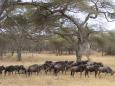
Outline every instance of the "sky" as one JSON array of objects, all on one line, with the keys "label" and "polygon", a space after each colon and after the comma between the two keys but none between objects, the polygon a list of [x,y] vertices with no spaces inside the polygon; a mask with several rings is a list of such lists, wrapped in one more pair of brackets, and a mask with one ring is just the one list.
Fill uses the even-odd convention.
[{"label": "sky", "polygon": [[[93,26],[93,24],[97,24],[98,26],[96,27],[104,27],[105,30],[115,30],[115,21],[113,22],[108,22],[105,18],[99,17],[98,18],[94,20],[94,19],[89,21],[89,24],[90,22]],[[31,1],[33,0],[24,0],[22,1],[27,2]],[[114,5],[115,5],[115,0],[112,0]],[[47,0],[43,0],[45,1],[47,1]],[[42,0],[40,0],[42,1],[44,1]]]}]

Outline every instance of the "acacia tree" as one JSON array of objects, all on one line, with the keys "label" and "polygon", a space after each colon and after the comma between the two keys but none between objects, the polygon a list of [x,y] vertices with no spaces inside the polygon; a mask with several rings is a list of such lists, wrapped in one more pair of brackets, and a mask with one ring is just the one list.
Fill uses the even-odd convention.
[{"label": "acacia tree", "polygon": [[[88,53],[90,49],[89,37],[90,35],[93,31],[88,27],[89,21],[91,19],[95,19],[99,17],[97,16],[101,16],[100,15],[105,17],[108,22],[111,22],[109,16],[112,17],[114,16],[113,7],[110,3],[110,0],[109,1],[101,0],[66,0],[50,0],[46,2],[33,2],[35,1],[29,2],[25,2],[15,3],[15,5],[31,6],[33,7],[30,7],[32,11],[32,14],[29,16],[32,16],[32,20],[39,26],[42,26],[40,25],[47,27],[51,27],[49,28],[45,28],[47,29],[46,31],[52,32],[59,35],[73,43],[75,47],[76,53],[77,62],[78,61],[80,61],[84,52]],[[72,29],[67,26],[68,23],[74,26]],[[85,15],[83,18],[78,15]],[[64,28],[66,27],[70,29],[68,29]],[[64,23],[61,22],[64,21]],[[63,33],[61,32],[62,30],[63,32]]]},{"label": "acacia tree", "polygon": [[3,22],[2,20],[2,28],[4,29],[4,33],[9,36],[10,42],[10,44],[13,44],[12,48],[17,52],[17,60],[20,61],[22,60],[21,55],[22,50],[25,45],[26,41],[27,41],[26,36],[25,29],[28,30],[27,27],[28,27],[26,18],[23,16],[19,14],[17,14],[13,15],[15,14],[11,15],[10,13],[10,17],[8,14],[7,17]]},{"label": "acacia tree", "polygon": [[[9,0],[11,1],[5,0],[1,0],[2,3],[0,8],[1,14],[0,12],[1,19],[4,19],[8,13],[10,11],[6,8],[10,7],[19,5],[24,6],[29,6],[33,12],[28,16],[31,17],[32,21],[40,27],[41,26],[45,27],[44,28],[42,32],[42,33],[46,31],[47,32],[51,32],[57,34],[61,36],[70,42],[74,44],[76,53],[77,61],[81,60],[82,56],[84,53],[84,52],[88,53],[90,49],[89,37],[90,35],[93,31],[89,28],[88,27],[88,22],[90,19],[94,19],[98,18],[98,16],[103,14],[107,21],[109,22],[108,16],[110,16],[112,18],[114,17],[114,13],[112,11],[113,7],[110,3],[110,1],[100,0],[63,0],[50,0],[46,2],[34,2],[34,0],[31,1],[33,2],[21,2],[21,0]],[[23,24],[20,22],[16,23],[14,19],[14,27],[15,25],[19,27],[23,25],[18,24],[20,23]],[[67,26],[68,23],[74,26],[75,27],[71,29],[71,28]],[[85,18],[83,19],[78,15],[86,15],[82,18]],[[20,37],[19,35],[19,39],[23,37],[22,36]],[[34,33],[34,37],[36,34],[37,33]],[[19,54],[19,58],[21,55],[22,54]],[[22,31],[25,32],[25,31],[26,30]],[[37,38],[39,36],[38,34]],[[20,20],[19,17],[18,19]],[[11,18],[12,20],[12,17]],[[62,22],[63,21],[65,22]],[[46,36],[46,33],[45,34]],[[20,43],[19,44],[20,46]],[[19,50],[20,52],[20,49]]]},{"label": "acacia tree", "polygon": [[6,11],[8,0],[0,0],[0,21],[4,19],[6,16],[5,9]]},{"label": "acacia tree", "polygon": [[[7,49],[8,40],[7,42],[6,38],[5,40],[3,36],[0,36],[0,60],[4,59],[3,58],[3,54],[4,55]],[[1,34],[0,33],[0,35],[1,35]]]}]

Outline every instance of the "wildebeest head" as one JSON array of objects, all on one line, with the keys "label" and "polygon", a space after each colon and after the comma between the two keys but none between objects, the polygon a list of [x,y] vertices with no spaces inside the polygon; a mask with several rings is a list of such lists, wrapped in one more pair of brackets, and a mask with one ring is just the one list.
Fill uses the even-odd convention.
[{"label": "wildebeest head", "polygon": [[115,71],[110,68],[110,72],[111,76],[114,75]]},{"label": "wildebeest head", "polygon": [[103,67],[103,64],[100,62],[94,62],[94,65],[96,65],[100,67]]},{"label": "wildebeest head", "polygon": [[115,74],[114,73],[112,70],[111,75],[111,76]]},{"label": "wildebeest head", "polygon": [[111,74],[112,75],[114,75],[115,71],[113,70]]},{"label": "wildebeest head", "polygon": [[1,70],[5,70],[5,68],[3,65],[1,66],[0,67]]},{"label": "wildebeest head", "polygon": [[21,66],[20,64],[19,69],[25,71],[26,69],[22,64]]}]

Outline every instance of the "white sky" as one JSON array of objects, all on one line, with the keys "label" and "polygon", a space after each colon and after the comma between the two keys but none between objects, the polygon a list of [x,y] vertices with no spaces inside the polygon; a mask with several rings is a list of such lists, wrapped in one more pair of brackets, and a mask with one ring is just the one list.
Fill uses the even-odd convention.
[{"label": "white sky", "polygon": [[[103,25],[101,26],[108,30],[115,30],[115,21],[113,22],[107,22],[107,20],[103,18],[98,18],[95,20],[96,19],[88,21],[93,25],[93,24],[97,24],[98,26],[96,27],[101,27],[98,25]],[[32,0],[23,0],[24,2],[28,2]],[[115,0],[111,0],[114,2],[115,4]],[[39,0],[39,1],[43,1],[43,0]],[[48,1],[46,0],[44,0],[44,1]],[[35,1],[36,0],[34,0],[34,1]]]}]

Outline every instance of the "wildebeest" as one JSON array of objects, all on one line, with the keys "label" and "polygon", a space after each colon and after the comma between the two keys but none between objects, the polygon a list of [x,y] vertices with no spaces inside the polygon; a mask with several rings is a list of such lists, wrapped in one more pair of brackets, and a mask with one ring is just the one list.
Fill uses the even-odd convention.
[{"label": "wildebeest", "polygon": [[19,73],[25,73],[26,72],[26,68],[22,65],[17,65],[13,66],[15,67],[15,73],[21,74]]},{"label": "wildebeest", "polygon": [[2,66],[0,66],[0,73],[1,75],[4,69],[5,71],[5,68],[2,64]]},{"label": "wildebeest", "polygon": [[59,74],[60,70],[63,74],[64,71],[66,75],[66,71],[70,68],[74,61],[58,61],[54,62],[50,61],[46,61],[44,64],[44,68],[46,75],[48,71],[49,72],[51,73],[52,71],[56,76],[58,72]]},{"label": "wildebeest", "polygon": [[53,72],[56,76],[61,70],[62,74],[65,70],[66,73],[66,69],[67,67],[68,61],[57,61],[59,62],[54,62],[51,67],[51,70],[53,70]]},{"label": "wildebeest", "polygon": [[12,75],[15,70],[15,66],[11,65],[10,66],[6,66],[5,69],[4,73],[6,76],[7,73],[10,74],[12,73]]},{"label": "wildebeest", "polygon": [[95,78],[97,76],[98,70],[98,66],[92,65],[88,65],[87,67],[86,65],[85,73],[85,77],[88,76],[89,78],[89,72],[94,72],[95,74]]},{"label": "wildebeest", "polygon": [[35,64],[30,66],[29,66],[27,70],[26,69],[26,73],[29,75],[32,75],[32,73],[37,73],[37,76],[41,69],[41,66],[37,64]]},{"label": "wildebeest", "polygon": [[104,67],[99,67],[98,70],[99,71],[98,75],[100,76],[101,73],[105,73],[106,76],[106,74],[110,74],[113,75],[114,73],[114,71],[112,70],[113,69],[107,66],[102,66]]},{"label": "wildebeest", "polygon": [[73,65],[74,63],[74,61],[67,61],[66,66],[65,70],[66,68],[65,72],[65,74],[67,70],[68,72]]},{"label": "wildebeest", "polygon": [[71,71],[71,75],[74,76],[75,72],[80,72],[80,76],[81,76],[83,71],[85,71],[86,67],[86,64],[90,61],[87,60],[85,61],[80,61],[72,64],[70,69]]},{"label": "wildebeest", "polygon": [[82,75],[83,70],[84,71],[86,66],[83,64],[81,65],[71,67],[71,76],[74,76],[75,73],[80,72],[80,78]]},{"label": "wildebeest", "polygon": [[20,74],[20,72],[25,72],[25,67],[22,65],[9,65],[11,66],[6,66],[4,70],[6,70],[4,72],[5,76],[8,72],[8,74],[13,74],[14,71],[16,75],[16,73]]},{"label": "wildebeest", "polygon": [[88,62],[86,65],[85,73],[85,77],[88,76],[89,78],[89,72],[94,72],[95,74],[95,78],[97,76],[99,67],[103,67],[103,64],[98,62]]},{"label": "wildebeest", "polygon": [[52,68],[53,62],[51,61],[46,61],[42,66],[42,68],[45,72],[47,75],[47,72],[50,72]]}]

